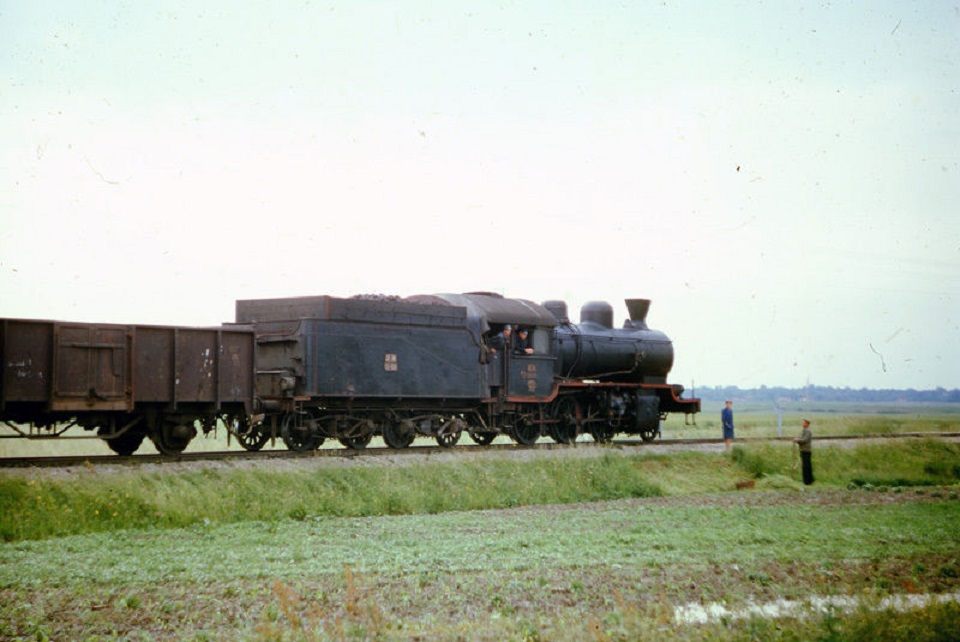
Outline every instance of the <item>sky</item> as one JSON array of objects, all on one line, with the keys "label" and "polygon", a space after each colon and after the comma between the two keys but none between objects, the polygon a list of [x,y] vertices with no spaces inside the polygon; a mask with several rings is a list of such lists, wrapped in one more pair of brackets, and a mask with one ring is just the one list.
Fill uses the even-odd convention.
[{"label": "sky", "polygon": [[960,388],[960,2],[405,2],[26,2],[0,0],[0,317],[197,326],[233,321],[235,300],[292,296],[492,291],[536,301],[565,299],[575,320],[586,301],[609,300],[622,324],[626,298],[652,298],[648,323],[674,340],[675,360],[670,380],[688,386],[910,388]]}]

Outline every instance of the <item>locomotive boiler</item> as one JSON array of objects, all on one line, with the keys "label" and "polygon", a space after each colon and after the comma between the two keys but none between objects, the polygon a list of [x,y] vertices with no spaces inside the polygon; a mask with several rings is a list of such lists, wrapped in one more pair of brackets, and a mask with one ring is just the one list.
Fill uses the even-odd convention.
[{"label": "locomotive boiler", "polygon": [[613,329],[613,308],[609,303],[600,301],[590,302],[583,306],[579,325],[571,324],[567,318],[566,305],[560,301],[548,301],[544,305],[554,313],[560,323],[557,329],[557,375],[564,379],[594,379],[601,381],[644,383],[664,383],[673,363],[673,349],[671,340],[662,332],[649,329],[646,323],[646,317],[651,301],[644,299],[627,299],[626,303],[630,317],[621,329]]}]

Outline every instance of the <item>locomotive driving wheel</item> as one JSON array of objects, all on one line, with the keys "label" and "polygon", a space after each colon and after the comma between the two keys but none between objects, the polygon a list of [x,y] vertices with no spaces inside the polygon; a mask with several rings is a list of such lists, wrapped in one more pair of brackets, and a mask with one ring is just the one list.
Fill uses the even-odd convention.
[{"label": "locomotive driving wheel", "polygon": [[550,435],[557,443],[568,444],[576,442],[580,431],[579,410],[577,402],[573,397],[568,396],[559,398],[554,405],[552,413],[554,421],[550,427]]},{"label": "locomotive driving wheel", "polygon": [[525,415],[521,415],[517,417],[510,435],[518,444],[525,445],[532,445],[536,443],[540,436],[540,425]]}]

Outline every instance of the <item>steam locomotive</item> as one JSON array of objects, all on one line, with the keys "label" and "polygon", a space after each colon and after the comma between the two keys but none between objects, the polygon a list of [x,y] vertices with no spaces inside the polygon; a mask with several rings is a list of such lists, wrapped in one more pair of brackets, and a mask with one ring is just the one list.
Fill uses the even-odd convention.
[{"label": "steam locomotive", "polygon": [[[247,450],[257,450],[278,437],[291,450],[312,450],[333,438],[351,449],[363,448],[377,435],[391,448],[406,448],[419,436],[431,437],[443,446],[454,446],[465,432],[481,446],[504,434],[520,444],[532,444],[542,436],[569,444],[585,433],[604,443],[620,432],[654,440],[667,413],[699,413],[700,399],[683,397],[683,387],[666,381],[673,362],[673,346],[666,335],[647,326],[648,299],[626,300],[630,317],[619,330],[613,327],[613,308],[605,302],[584,305],[579,325],[570,322],[563,301],[534,302],[480,292],[399,297],[365,296],[342,298],[323,296],[236,301],[236,321],[213,328],[102,324],[0,319],[0,419],[20,437],[57,436],[72,426],[93,430],[118,454],[130,455],[149,437],[162,454],[180,454],[199,431],[206,433],[223,423]],[[521,349],[512,328],[523,330],[528,337]]]}]

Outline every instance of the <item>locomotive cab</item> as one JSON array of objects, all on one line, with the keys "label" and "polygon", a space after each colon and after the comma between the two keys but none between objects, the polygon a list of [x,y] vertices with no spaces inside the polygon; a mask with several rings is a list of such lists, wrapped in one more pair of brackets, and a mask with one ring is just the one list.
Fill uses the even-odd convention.
[{"label": "locomotive cab", "polygon": [[[556,361],[553,346],[553,328],[538,326],[531,328],[509,324],[503,324],[493,328],[491,336],[496,338],[490,351],[486,370],[492,396],[497,396],[515,401],[541,400],[551,395],[553,390],[553,380]],[[511,330],[508,339],[504,340],[504,329],[507,325],[517,330]],[[527,335],[523,340],[519,338],[521,331]]]},{"label": "locomotive cab", "polygon": [[[488,398],[509,402],[543,401],[554,395],[554,377],[556,369],[556,354],[554,332],[558,321],[548,309],[532,301],[504,297],[500,294],[485,292],[474,292],[465,294],[442,294],[412,297],[408,299],[428,303],[443,302],[466,309],[469,325],[477,335],[480,354],[482,386],[488,393]],[[524,328],[528,333],[526,345],[532,348],[530,352],[515,350],[518,332]],[[509,334],[506,338],[504,331],[509,327]]]}]

